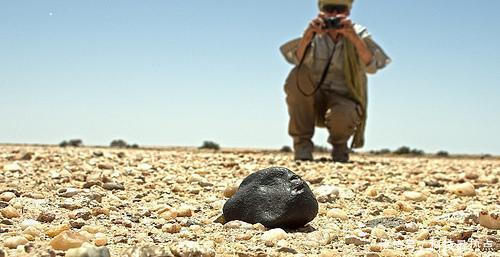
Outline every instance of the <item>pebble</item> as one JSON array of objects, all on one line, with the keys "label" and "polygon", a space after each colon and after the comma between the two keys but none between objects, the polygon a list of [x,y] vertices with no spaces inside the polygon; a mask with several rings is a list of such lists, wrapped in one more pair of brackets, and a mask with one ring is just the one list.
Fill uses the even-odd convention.
[{"label": "pebble", "polygon": [[95,234],[99,232],[103,232],[107,230],[104,227],[100,226],[94,226],[86,225],[81,228],[82,231],[86,231],[92,234]]},{"label": "pebble", "polygon": [[124,185],[119,183],[113,182],[107,182],[109,183],[105,183],[101,186],[105,189],[108,190],[125,190],[125,189]]},{"label": "pebble", "polygon": [[416,257],[437,257],[439,256],[437,252],[435,250],[431,249],[422,249],[417,251],[416,251],[413,256]]},{"label": "pebble", "polygon": [[193,207],[188,205],[182,205],[178,208],[177,209],[177,217],[191,217],[192,215],[192,213]]},{"label": "pebble", "polygon": [[448,236],[449,239],[455,242],[462,241],[467,241],[473,235],[473,231],[455,231],[451,233]]},{"label": "pebble", "polygon": [[4,165],[4,171],[15,172],[20,171],[22,170],[21,166],[18,165],[20,164],[14,163],[10,163],[12,164],[8,164]]},{"label": "pebble", "polygon": [[15,218],[17,218],[21,216],[21,215],[17,209],[11,206],[9,206],[0,210],[0,212],[4,218],[10,219]]},{"label": "pebble", "polygon": [[12,192],[2,192],[4,193],[0,194],[0,201],[8,202],[13,199],[16,198],[16,194]]},{"label": "pebble", "polygon": [[264,232],[261,238],[266,244],[271,244],[275,243],[279,240],[286,239],[288,235],[283,229],[279,228],[275,228],[268,231]]},{"label": "pebble", "polygon": [[46,235],[53,238],[65,231],[71,229],[71,226],[68,224],[62,224],[57,226],[51,227],[47,230],[45,232]]},{"label": "pebble", "polygon": [[87,242],[87,238],[76,232],[67,230],[61,233],[55,237],[50,241],[50,244],[54,250],[68,250],[68,249],[81,247],[83,243]]},{"label": "pebble", "polygon": [[339,188],[336,187],[331,185],[323,185],[314,190],[314,194],[315,194],[318,201],[322,203],[330,202],[338,198],[340,192]]},{"label": "pebble", "polygon": [[348,220],[348,216],[347,213],[340,209],[339,209],[333,208],[335,209],[332,209],[327,212],[327,216],[332,218],[336,218],[342,220]]},{"label": "pebble", "polygon": [[349,245],[349,244],[353,244],[357,246],[370,244],[370,241],[363,239],[360,238],[355,236],[349,236],[345,238],[345,243]]},{"label": "pebble", "polygon": [[51,223],[56,217],[56,215],[52,213],[48,212],[43,212],[41,213],[40,213],[37,219],[37,221],[43,222],[46,223]]},{"label": "pebble", "polygon": [[100,163],[96,166],[100,169],[108,170],[112,170],[114,168],[112,164],[110,163]]},{"label": "pebble", "polygon": [[29,227],[28,227],[23,230],[23,234],[30,235],[33,237],[39,236],[40,235],[40,231],[36,228],[32,226],[31,226]]},{"label": "pebble", "polygon": [[57,191],[57,195],[61,197],[69,198],[74,196],[80,193],[81,191],[79,189],[73,188],[62,188]]},{"label": "pebble", "polygon": [[216,252],[212,249],[193,241],[183,241],[173,246],[170,249],[173,255],[177,257],[214,257]]},{"label": "pebble", "polygon": [[384,216],[389,217],[393,216],[397,216],[399,215],[399,211],[396,210],[392,208],[388,208],[383,211]]},{"label": "pebble", "polygon": [[108,244],[108,239],[104,233],[100,233],[100,232],[95,234],[94,243],[97,246],[104,246]]},{"label": "pebble", "polygon": [[389,238],[388,233],[387,235],[386,228],[384,226],[380,225],[372,229],[371,235],[375,237],[376,238],[381,239],[385,239]]},{"label": "pebble", "polygon": [[466,182],[466,183],[451,185],[448,188],[449,191],[454,194],[460,196],[475,196],[476,194],[475,188],[473,184],[469,182]]},{"label": "pebble", "polygon": [[424,229],[419,232],[418,233],[415,237],[415,239],[421,241],[429,239],[430,235],[430,234],[429,230]]},{"label": "pebble", "polygon": [[411,212],[415,210],[415,207],[409,203],[404,201],[398,201],[395,203],[399,210],[402,211],[407,212]]},{"label": "pebble", "polygon": [[471,180],[475,180],[479,178],[479,174],[477,172],[473,171],[466,171],[465,174],[465,178]]},{"label": "pebble", "polygon": [[366,193],[367,196],[372,197],[376,197],[378,194],[378,190],[377,192],[376,188],[372,187],[368,187],[370,188],[367,188],[365,193]]},{"label": "pebble", "polygon": [[406,191],[403,193],[403,197],[407,200],[408,200],[419,202],[428,200],[427,199],[427,195],[426,197],[423,193],[414,191]]},{"label": "pebble", "polygon": [[344,256],[341,253],[335,250],[321,250],[321,252],[318,257],[339,257]]},{"label": "pebble", "polygon": [[490,213],[483,211],[479,213],[479,224],[484,227],[489,229],[500,230],[500,214],[496,213]]},{"label": "pebble", "polygon": [[254,226],[252,224],[245,222],[237,220],[232,221],[228,222],[222,226],[225,228],[230,229],[238,229],[236,228],[242,229],[253,230],[254,228]]},{"label": "pebble", "polygon": [[28,241],[25,237],[21,236],[16,236],[5,239],[5,240],[3,244],[6,247],[10,249],[16,249],[18,246],[27,244],[28,242]]},{"label": "pebble", "polygon": [[111,255],[109,249],[105,247],[96,247],[88,243],[84,243],[81,247],[67,250],[65,257],[110,257]]},{"label": "pebble", "polygon": [[224,197],[229,198],[233,196],[237,191],[240,183],[236,183],[234,184],[233,184],[226,186],[223,192]]},{"label": "pebble", "polygon": [[25,219],[27,220],[23,220],[20,225],[21,229],[23,230],[29,227],[32,227],[41,228],[41,226],[40,222],[37,221],[32,219]]},{"label": "pebble", "polygon": [[406,255],[401,251],[389,249],[384,249],[380,252],[380,256],[383,257],[405,257]]},{"label": "pebble", "polygon": [[172,223],[169,223],[162,226],[162,231],[168,233],[174,234],[175,233],[179,233],[182,227],[180,224],[176,223],[170,224]]},{"label": "pebble", "polygon": [[132,257],[168,257],[172,256],[170,249],[166,248],[162,248],[154,246],[147,246],[139,247],[135,246],[137,247],[130,248],[126,250],[125,251],[121,256]]}]

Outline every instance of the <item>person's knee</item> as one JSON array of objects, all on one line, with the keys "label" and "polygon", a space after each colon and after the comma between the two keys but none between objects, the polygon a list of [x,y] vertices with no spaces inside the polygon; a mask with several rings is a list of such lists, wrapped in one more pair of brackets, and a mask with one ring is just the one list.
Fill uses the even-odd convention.
[{"label": "person's knee", "polygon": [[351,106],[345,106],[334,108],[330,108],[327,112],[325,118],[326,125],[334,138],[347,138],[351,136],[354,132],[357,126],[360,122],[361,118],[357,110],[356,105]]}]

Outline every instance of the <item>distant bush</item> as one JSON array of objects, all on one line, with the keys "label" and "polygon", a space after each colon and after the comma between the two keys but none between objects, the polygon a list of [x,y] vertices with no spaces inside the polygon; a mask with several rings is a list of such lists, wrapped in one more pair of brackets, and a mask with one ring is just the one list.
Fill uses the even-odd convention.
[{"label": "distant bush", "polygon": [[137,144],[131,144],[133,145],[128,145],[129,148],[138,149],[139,147],[139,145]]},{"label": "distant bush", "polygon": [[83,145],[83,141],[80,139],[72,139],[68,141],[65,140],[63,141],[58,145],[61,147],[69,147],[67,146],[76,147],[81,147]]},{"label": "distant bush", "polygon": [[68,144],[70,145],[68,146],[79,147],[83,145],[83,141],[80,139],[72,139],[70,140],[69,140]]},{"label": "distant bush", "polygon": [[440,151],[436,153],[436,156],[443,157],[449,157],[449,153],[446,151]]},{"label": "distant bush", "polygon": [[380,150],[376,150],[370,151],[371,154],[378,155],[383,155],[390,154],[391,152],[391,150],[386,148]]},{"label": "distant bush", "polygon": [[329,153],[331,151],[328,147],[324,146],[322,146],[314,145],[314,147],[313,151],[317,153]]},{"label": "distant bush", "polygon": [[420,156],[425,154],[426,153],[422,150],[418,149],[412,149],[410,152],[410,154]]},{"label": "distant bush", "polygon": [[420,156],[425,154],[426,153],[422,150],[418,149],[412,149],[406,146],[402,146],[393,152],[394,154],[399,155],[413,155]]},{"label": "distant bush", "polygon": [[110,143],[110,147],[117,148],[127,148],[128,146],[127,142],[121,139],[117,139],[119,140],[114,140]]},{"label": "distant bush", "polygon": [[396,154],[401,155],[407,154],[410,154],[411,150],[410,148],[406,146],[403,146],[399,148],[392,153]]},{"label": "distant bush", "polygon": [[204,141],[201,147],[198,148],[201,149],[205,149],[220,150],[220,146],[216,143],[211,141]]},{"label": "distant bush", "polygon": [[283,146],[280,150],[280,152],[287,153],[293,152],[292,151],[292,150],[290,146]]}]

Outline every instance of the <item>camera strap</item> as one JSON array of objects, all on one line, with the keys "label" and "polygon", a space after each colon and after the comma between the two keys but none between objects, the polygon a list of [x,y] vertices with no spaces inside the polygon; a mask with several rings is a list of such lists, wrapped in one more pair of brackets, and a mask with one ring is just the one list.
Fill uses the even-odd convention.
[{"label": "camera strap", "polygon": [[297,68],[296,84],[298,89],[304,96],[309,97],[315,95],[323,83],[326,78],[333,56],[336,50],[336,47],[334,46],[332,51],[328,59],[328,63],[327,63],[325,68],[324,69],[320,80],[316,87],[314,87],[314,90],[309,94],[303,91],[300,85],[299,80],[300,82],[299,76],[300,72],[297,71],[302,67],[304,60],[306,57],[308,51],[311,47],[312,43],[313,42],[309,43],[304,52],[304,54]]}]

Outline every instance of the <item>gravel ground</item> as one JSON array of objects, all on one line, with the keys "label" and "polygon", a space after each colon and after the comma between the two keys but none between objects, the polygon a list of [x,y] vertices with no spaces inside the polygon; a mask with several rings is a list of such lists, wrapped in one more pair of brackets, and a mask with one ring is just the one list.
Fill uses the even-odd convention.
[{"label": "gravel ground", "polygon": [[[228,150],[217,152],[193,149],[146,149],[68,148],[34,146],[0,146],[0,256],[86,256],[65,250],[89,242],[80,249],[91,249],[93,245],[106,247],[113,256],[375,256],[500,256],[500,217],[500,160],[495,158],[408,158],[385,156],[354,155],[350,164],[337,164],[324,161],[296,163],[292,159],[292,155],[274,151]],[[266,229],[262,226],[236,222],[224,224],[217,222],[224,203],[236,190],[240,181],[252,172],[273,166],[287,167],[306,180],[320,202],[319,215],[307,226],[297,230]],[[157,252],[147,255],[147,250]]]}]

